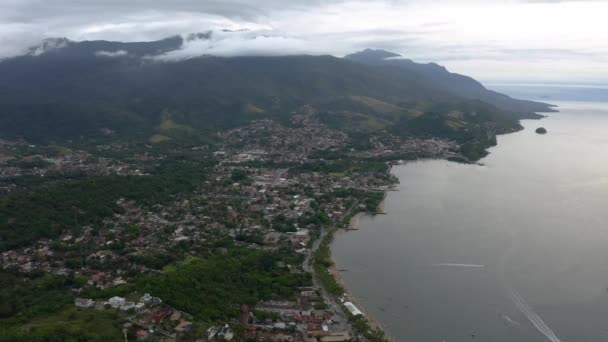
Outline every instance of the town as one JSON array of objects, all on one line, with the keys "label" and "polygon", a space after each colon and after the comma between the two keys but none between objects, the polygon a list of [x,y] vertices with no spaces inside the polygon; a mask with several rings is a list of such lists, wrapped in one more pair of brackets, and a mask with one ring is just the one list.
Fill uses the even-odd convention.
[{"label": "town", "polygon": [[[398,138],[389,134],[368,139],[366,149],[357,149],[347,135],[320,122],[317,117],[305,111],[294,115],[288,124],[265,119],[218,134],[219,144],[210,152],[216,163],[192,191],[163,202],[148,204],[125,198],[116,199],[114,212],[99,221],[64,230],[57,237],[44,237],[24,246],[4,251],[0,254],[2,268],[24,273],[40,272],[75,277],[79,285],[73,289],[75,306],[82,310],[117,311],[124,322],[123,331],[125,338],[173,341],[188,337],[200,341],[242,340],[279,341],[372,341],[371,328],[355,324],[364,313],[341,291],[328,291],[326,277],[314,271],[329,272],[317,252],[334,229],[348,228],[352,217],[361,212],[376,213],[386,191],[391,190],[397,180],[389,173],[391,164],[419,158],[461,158],[456,142],[438,139]],[[136,288],[142,274],[169,275],[182,265],[202,260],[208,255],[230,254],[230,247],[279,254],[283,257],[272,266],[296,277],[311,274],[308,283],[297,287],[297,292],[287,297],[274,296],[250,305],[243,303],[225,310],[238,311],[237,316],[227,320],[208,321],[168,300],[154,296],[155,288]],[[2,157],[0,161],[0,178],[15,179],[25,175],[44,177],[52,174],[123,175],[149,177],[151,165],[157,165],[165,157],[146,152],[127,158],[94,157],[91,152],[72,150],[59,153],[25,143],[1,141]],[[18,182],[3,182],[3,192],[19,192]],[[101,298],[104,292],[130,288],[124,295]],[[192,147],[189,153],[203,153],[208,147]],[[98,298],[80,297],[85,293],[96,293]],[[113,147],[99,146],[99,150],[108,151]]]}]

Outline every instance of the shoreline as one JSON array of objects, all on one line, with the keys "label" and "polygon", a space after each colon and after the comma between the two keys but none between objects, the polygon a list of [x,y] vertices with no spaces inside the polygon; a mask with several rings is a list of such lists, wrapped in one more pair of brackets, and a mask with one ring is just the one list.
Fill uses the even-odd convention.
[{"label": "shoreline", "polygon": [[[344,289],[344,293],[348,300],[354,304],[362,312],[370,327],[371,328],[380,330],[384,333],[387,340],[392,342],[396,341],[393,337],[389,335],[384,326],[372,315],[366,309],[361,303],[356,296],[354,296],[349,288],[342,278],[341,273],[338,269],[336,261],[330,248],[330,256],[332,265],[328,270],[338,284]],[[337,235],[346,233],[351,230],[359,230],[360,219],[366,215],[372,215],[374,214],[366,211],[358,212],[351,218],[347,227],[343,229],[339,229],[335,232],[337,237]],[[392,187],[384,191],[384,197],[378,206],[378,213],[384,213],[386,197],[387,197],[389,191],[395,191]],[[392,172],[392,165],[388,172]]]},{"label": "shoreline", "polygon": [[[389,335],[384,326],[372,315],[367,311],[365,306],[354,296],[342,277],[341,272],[337,269],[337,264],[330,246],[330,258],[332,265],[328,270],[336,282],[343,288],[345,296],[361,311],[368,324],[371,329],[377,329],[383,332],[387,340],[393,342],[397,341],[393,337]],[[358,230],[360,227],[360,220],[364,215],[385,214],[385,202],[389,191],[400,191],[397,189],[398,181],[382,192],[385,194],[382,200],[378,205],[376,213],[365,211],[359,211],[350,219],[349,223],[346,227],[335,231],[334,235],[345,234],[352,230]],[[406,164],[423,160],[443,160],[450,161],[449,159],[443,158],[422,158],[424,159],[409,160],[402,163],[395,164],[391,164],[386,174],[391,174],[394,166],[401,166]],[[510,132],[505,132],[501,134],[497,134],[497,136],[511,134],[523,131],[526,128],[522,125],[521,129]],[[487,155],[475,161],[469,161],[468,164],[478,165],[483,166],[483,164],[479,161],[487,157]],[[539,120],[547,117],[547,116],[537,118],[523,119],[524,120]],[[488,150],[498,145],[487,147],[487,154],[491,153]],[[452,160],[451,162],[456,162]]]},{"label": "shoreline", "polygon": [[[333,265],[329,269],[329,271],[339,285],[343,287],[345,297],[351,302],[362,312],[364,317],[367,321],[371,329],[378,329],[384,332],[386,338],[391,342],[395,341],[387,332],[384,327],[375,317],[371,315],[361,303],[356,296],[354,296],[342,278],[341,273],[336,267],[336,262],[332,254],[331,259]],[[364,215],[364,212],[358,214]]]}]

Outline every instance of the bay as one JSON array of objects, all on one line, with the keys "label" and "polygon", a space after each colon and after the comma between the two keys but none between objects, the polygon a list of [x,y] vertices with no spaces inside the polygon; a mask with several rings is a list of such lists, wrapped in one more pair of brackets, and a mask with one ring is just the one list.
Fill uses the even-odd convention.
[{"label": "bay", "polygon": [[[333,244],[332,253],[339,268],[347,270],[341,274],[346,285],[368,313],[379,321],[396,341],[430,342],[471,341],[576,341],[608,341],[608,149],[608,103],[559,102],[559,111],[542,120],[524,120],[524,131],[498,137],[498,144],[479,165],[466,165],[438,160],[420,161],[394,167],[392,171],[400,180],[398,191],[389,193],[385,202],[386,215],[364,216],[359,221],[359,230],[339,233]],[[536,134],[534,130],[541,126],[547,129],[547,135]]]}]

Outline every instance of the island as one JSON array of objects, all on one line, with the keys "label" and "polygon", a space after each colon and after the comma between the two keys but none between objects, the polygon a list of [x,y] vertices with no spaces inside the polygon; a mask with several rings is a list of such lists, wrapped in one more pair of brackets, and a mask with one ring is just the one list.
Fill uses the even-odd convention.
[{"label": "island", "polygon": [[538,128],[534,131],[538,134],[546,134],[547,132],[547,131],[544,127],[540,127]]}]

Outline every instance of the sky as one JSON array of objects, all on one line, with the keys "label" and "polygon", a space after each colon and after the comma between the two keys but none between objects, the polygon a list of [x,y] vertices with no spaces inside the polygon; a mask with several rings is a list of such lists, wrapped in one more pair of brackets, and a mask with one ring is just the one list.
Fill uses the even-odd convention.
[{"label": "sky", "polygon": [[367,48],[380,48],[399,53],[418,62],[436,62],[455,72],[466,74],[486,82],[530,82],[608,85],[608,1],[576,0],[384,0],[373,1],[345,0],[125,0],[0,0],[0,58],[18,55],[47,37],[66,37],[72,40],[94,40],[143,41],[160,39],[172,35],[214,31],[209,41],[193,41],[185,44],[182,49],[162,57],[166,60],[177,60],[205,54],[225,56],[247,55],[322,54],[340,56]]}]

